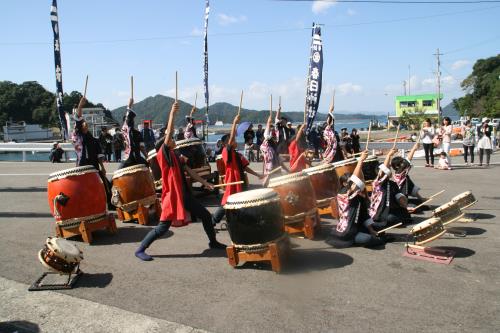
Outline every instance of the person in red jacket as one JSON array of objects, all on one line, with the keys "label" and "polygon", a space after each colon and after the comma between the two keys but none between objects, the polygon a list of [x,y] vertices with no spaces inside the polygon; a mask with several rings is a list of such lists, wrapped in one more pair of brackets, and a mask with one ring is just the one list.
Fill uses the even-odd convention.
[{"label": "person in red jacket", "polygon": [[213,186],[183,163],[183,157],[177,155],[174,151],[175,143],[173,140],[173,131],[175,115],[179,110],[179,105],[176,101],[172,106],[164,139],[160,144],[157,155],[157,159],[161,168],[163,183],[161,200],[162,206],[160,221],[157,226],[150,231],[145,237],[136,251],[135,256],[144,261],[149,261],[154,259],[144,251],[157,239],[166,233],[169,229],[173,222],[181,225],[186,223],[187,219],[187,211],[198,217],[202,220],[203,227],[209,239],[209,247],[213,249],[225,249],[226,245],[219,243],[216,239],[216,233],[212,223],[212,217],[208,210],[199,203],[191,193],[186,181],[184,174],[184,170],[196,181],[200,182],[205,188],[212,190]]},{"label": "person in red jacket", "polygon": [[307,158],[307,143],[304,136],[304,131],[305,125],[299,125],[297,132],[295,136],[291,141],[288,148],[290,157],[290,172],[299,172],[306,168],[311,166],[310,162]]},{"label": "person in red jacket", "polygon": [[245,171],[261,179],[265,176],[256,172],[249,167],[249,161],[239,153],[236,151],[237,147],[236,138],[236,129],[240,119],[239,115],[237,115],[233,122],[228,143],[223,147],[222,156],[226,169],[224,180],[225,183],[230,183],[244,181],[244,183],[231,185],[225,187],[225,191],[221,202],[221,206],[214,212],[212,220],[214,226],[221,221],[225,214],[224,206],[229,196],[233,194],[241,192],[247,189],[248,185],[244,173]]}]

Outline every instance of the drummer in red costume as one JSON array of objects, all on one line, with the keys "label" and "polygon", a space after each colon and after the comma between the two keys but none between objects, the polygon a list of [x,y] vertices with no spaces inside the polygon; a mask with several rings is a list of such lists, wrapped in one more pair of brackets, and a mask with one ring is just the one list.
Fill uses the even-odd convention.
[{"label": "drummer in red costume", "polygon": [[226,169],[225,177],[224,178],[226,183],[245,181],[245,183],[226,186],[223,198],[222,199],[221,206],[217,209],[213,215],[213,225],[215,225],[221,221],[225,214],[224,206],[229,196],[233,194],[247,190],[248,185],[243,171],[245,171],[261,179],[265,176],[256,172],[249,167],[249,161],[239,153],[236,150],[237,146],[236,139],[236,129],[240,119],[239,115],[237,115],[234,120],[232,126],[229,141],[223,148],[222,152],[222,156]]},{"label": "drummer in red costume", "polygon": [[307,143],[304,136],[304,125],[299,125],[297,132],[295,136],[291,141],[288,148],[290,157],[290,172],[299,172],[311,166],[310,162],[307,158]]},{"label": "drummer in red costume", "polygon": [[170,113],[164,140],[158,151],[157,158],[161,169],[163,182],[162,194],[161,198],[162,204],[162,211],[159,224],[148,233],[135,253],[135,256],[144,261],[149,261],[154,259],[144,251],[156,240],[167,232],[173,222],[179,222],[184,223],[188,220],[186,211],[188,211],[202,220],[203,227],[209,239],[209,247],[213,249],[225,249],[226,245],[219,243],[216,239],[216,233],[212,223],[212,217],[208,210],[199,203],[191,193],[184,175],[185,170],[193,180],[200,182],[206,188],[212,190],[213,186],[184,164],[181,159],[174,151],[175,144],[173,140],[174,124],[175,115],[179,110],[179,105],[177,101],[173,105]]}]

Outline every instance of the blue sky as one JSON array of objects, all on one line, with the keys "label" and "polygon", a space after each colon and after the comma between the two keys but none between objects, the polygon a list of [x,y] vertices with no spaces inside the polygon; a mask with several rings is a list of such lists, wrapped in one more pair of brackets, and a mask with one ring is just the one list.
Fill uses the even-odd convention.
[{"label": "blue sky", "polygon": [[[211,102],[225,101],[238,104],[240,89],[245,91],[244,108],[268,109],[269,94],[281,95],[284,110],[303,110],[310,38],[310,28],[312,21],[323,23],[324,61],[324,77],[320,111],[326,112],[333,87],[336,91],[336,111],[341,112],[392,113],[394,96],[402,93],[403,80],[408,80],[408,65],[411,65],[411,92],[435,92],[435,50],[439,47],[442,52],[444,104],[461,95],[459,84],[470,72],[475,60],[499,54],[500,49],[500,4],[438,5],[404,5],[314,2],[288,2],[264,0],[212,0],[209,27],[209,75]],[[136,101],[157,94],[173,95],[175,69],[179,71],[179,97],[193,104],[195,92],[202,94],[202,36],[204,0],[58,0],[62,49],[64,91],[83,90],[85,74],[89,75],[88,98],[112,108],[126,104],[129,94],[129,76],[134,75]],[[19,83],[28,80],[36,80],[52,91],[56,88],[53,66],[52,33],[49,18],[51,0],[2,1],[0,16],[0,46],[1,52],[0,79]]]}]

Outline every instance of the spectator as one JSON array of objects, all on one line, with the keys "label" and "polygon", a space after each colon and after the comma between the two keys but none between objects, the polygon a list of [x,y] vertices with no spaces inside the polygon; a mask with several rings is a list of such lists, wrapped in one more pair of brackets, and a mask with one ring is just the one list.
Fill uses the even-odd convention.
[{"label": "spectator", "polygon": [[446,153],[449,164],[451,165],[451,162],[448,156],[449,156],[451,140],[451,136],[453,129],[453,127],[451,123],[451,119],[448,117],[444,117],[442,121],[441,127],[439,133],[440,136],[442,140],[442,151]]},{"label": "spectator", "polygon": [[175,138],[176,141],[182,140],[186,139],[185,138],[184,128],[181,127],[180,126],[176,135]]},{"label": "spectator", "polygon": [[101,147],[101,151],[103,152],[106,161],[111,161],[112,149],[112,142],[113,138],[109,132],[108,131],[106,127],[101,127],[101,132],[99,138],[99,143]]},{"label": "spectator", "polygon": [[53,145],[53,146],[50,152],[49,158],[52,163],[59,163],[63,162],[61,160],[64,153],[64,150],[60,147],[58,142],[54,142]]},{"label": "spectator", "polygon": [[279,154],[288,154],[288,140],[290,139],[290,135],[288,127],[286,126],[287,122],[287,118],[285,117],[280,117],[281,110],[280,106],[277,111],[275,120],[276,136],[278,145],[277,149]]},{"label": "spectator", "polygon": [[145,147],[148,152],[151,150],[155,149],[155,137],[154,132],[150,127],[150,123],[148,122],[144,122],[143,124],[143,128],[141,131],[141,135],[142,135]]},{"label": "spectator", "polygon": [[478,142],[480,165],[481,167],[483,164],[483,158],[485,152],[486,154],[486,165],[489,166],[490,161],[490,157],[493,147],[491,138],[492,130],[492,126],[488,124],[490,120],[487,118],[483,118],[481,127],[478,128],[478,136],[479,140]]},{"label": "spectator", "polygon": [[445,170],[451,170],[451,167],[449,161],[445,152],[441,152],[440,154],[440,158],[438,162],[438,167],[437,165],[436,169]]},{"label": "spectator", "polygon": [[260,161],[260,147],[264,140],[264,131],[261,124],[259,124],[256,133],[256,137],[257,161]]},{"label": "spectator", "polygon": [[121,162],[121,158],[122,150],[123,150],[125,146],[124,142],[124,138],[119,127],[115,131],[115,133],[112,138],[112,142],[114,151],[114,156],[115,162]]},{"label": "spectator", "polygon": [[351,133],[350,136],[351,141],[352,149],[354,153],[359,153],[360,151],[360,137],[356,128],[353,128]]},{"label": "spectator", "polygon": [[253,147],[253,141],[255,137],[255,133],[253,129],[253,124],[250,124],[247,130],[243,133],[245,146],[244,147],[244,154],[248,161],[254,161],[253,154],[254,145]]},{"label": "spectator", "polygon": [[434,143],[433,141],[436,134],[433,126],[431,121],[428,117],[424,122],[421,129],[420,134],[421,140],[424,148],[426,163],[425,167],[434,167]]},{"label": "spectator", "polygon": [[[461,134],[463,139],[464,161],[467,165],[473,164],[474,162],[474,152],[476,132],[476,129],[472,127],[471,121],[467,120],[461,129]],[[470,153],[470,164],[468,161],[468,156]]]},{"label": "spectator", "polygon": [[295,137],[296,132],[294,128],[293,130],[292,124],[291,122],[287,122],[287,127],[289,131],[289,138],[293,137],[294,135]]},{"label": "spectator", "polygon": [[314,150],[314,156],[315,158],[319,158],[319,154],[320,140],[319,134],[315,125],[311,129],[310,133],[309,131],[308,139],[309,143],[313,146]]}]

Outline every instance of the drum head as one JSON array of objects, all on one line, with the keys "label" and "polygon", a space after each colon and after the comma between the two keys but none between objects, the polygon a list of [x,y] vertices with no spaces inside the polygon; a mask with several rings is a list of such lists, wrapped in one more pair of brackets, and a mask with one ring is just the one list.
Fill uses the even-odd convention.
[{"label": "drum head", "polygon": [[441,219],[439,218],[430,218],[414,226],[410,231],[410,233],[414,233],[422,230],[431,226],[432,225],[441,223]]},{"label": "drum head", "polygon": [[355,158],[351,158],[349,159],[348,159],[333,163],[331,164],[335,167],[338,167],[344,165],[355,163],[357,163],[357,159]]},{"label": "drum head", "polygon": [[190,138],[188,139],[180,140],[175,142],[176,146],[175,148],[177,149],[189,146],[196,145],[200,145],[204,142],[198,138]]},{"label": "drum head", "polygon": [[48,182],[50,182],[69,177],[81,175],[89,173],[96,173],[99,171],[92,166],[81,166],[79,167],[78,167],[67,169],[52,173],[49,176]]},{"label": "drum head", "polygon": [[259,189],[241,192],[229,196],[226,203],[224,207],[226,209],[237,209],[245,206],[246,207],[259,206],[263,204],[279,200],[278,194],[272,189],[265,188],[263,189]]},{"label": "drum head", "polygon": [[440,206],[433,211],[434,214],[438,214],[448,209],[453,209],[453,208],[457,209],[461,209],[457,206],[456,202],[449,202]]},{"label": "drum head", "polygon": [[457,201],[461,200],[470,196],[473,196],[471,191],[467,191],[465,192],[464,192],[452,198],[452,201]]},{"label": "drum head", "polygon": [[62,238],[52,237],[48,237],[46,241],[47,247],[57,256],[61,258],[70,263],[82,261],[83,257],[83,253],[80,249],[70,242]]},{"label": "drum head", "polygon": [[138,164],[140,165],[136,165],[120,169],[116,170],[113,175],[113,179],[121,177],[125,175],[130,174],[137,172],[149,172],[149,169],[143,164]]},{"label": "drum head", "polygon": [[270,179],[268,187],[274,187],[279,186],[285,184],[302,181],[309,178],[308,174],[304,172],[296,172],[298,173],[294,173]]},{"label": "drum head", "polygon": [[335,168],[332,164],[328,163],[324,163],[317,166],[311,167],[303,170],[303,172],[307,173],[308,175],[312,175],[325,172],[326,171],[334,170]]}]

